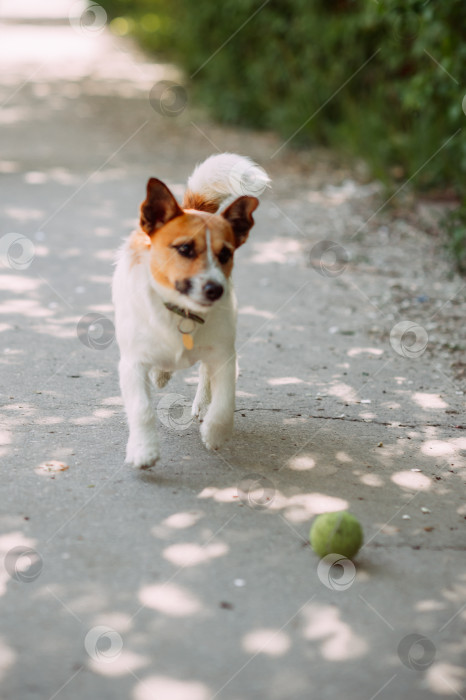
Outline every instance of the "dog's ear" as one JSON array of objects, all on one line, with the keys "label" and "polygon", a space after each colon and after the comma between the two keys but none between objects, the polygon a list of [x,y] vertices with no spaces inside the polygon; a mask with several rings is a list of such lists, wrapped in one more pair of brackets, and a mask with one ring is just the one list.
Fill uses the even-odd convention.
[{"label": "dog's ear", "polygon": [[228,206],[221,214],[230,224],[233,230],[237,247],[243,244],[247,239],[249,231],[254,224],[254,220],[251,213],[257,208],[259,201],[256,197],[248,196],[241,196]]},{"label": "dog's ear", "polygon": [[165,184],[156,178],[150,178],[147,184],[147,196],[145,201],[141,204],[140,211],[140,227],[150,236],[165,224],[172,219],[183,214],[183,210],[180,207],[172,194]]}]

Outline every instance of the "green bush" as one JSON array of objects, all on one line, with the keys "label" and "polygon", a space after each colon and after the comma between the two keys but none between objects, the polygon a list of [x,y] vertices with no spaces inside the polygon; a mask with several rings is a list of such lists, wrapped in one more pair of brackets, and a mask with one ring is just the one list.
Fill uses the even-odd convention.
[{"label": "green bush", "polygon": [[[173,39],[176,28],[176,17],[171,8],[170,0],[101,0],[100,5],[106,10],[112,31],[119,35],[133,34],[142,46],[150,51],[161,53],[168,52],[174,48]],[[176,56],[180,61],[180,57]]]},{"label": "green bush", "polygon": [[456,262],[457,268],[461,273],[466,274],[466,207],[464,203],[458,208],[445,217],[443,224],[447,235],[447,248],[452,255]]},{"label": "green bush", "polygon": [[[290,147],[316,143],[328,144],[364,158],[372,167],[374,174],[388,183],[393,176],[405,181],[409,179],[416,188],[453,187],[462,193],[466,182],[466,141],[461,130],[466,120],[462,105],[466,92],[466,1],[452,0],[443,3],[432,0],[271,0],[267,3],[256,0],[103,0],[102,4],[112,16],[130,14],[133,29],[144,45],[178,60],[187,72],[192,98],[206,105],[214,117],[224,122],[276,130]],[[148,15],[158,16],[151,31]]]}]

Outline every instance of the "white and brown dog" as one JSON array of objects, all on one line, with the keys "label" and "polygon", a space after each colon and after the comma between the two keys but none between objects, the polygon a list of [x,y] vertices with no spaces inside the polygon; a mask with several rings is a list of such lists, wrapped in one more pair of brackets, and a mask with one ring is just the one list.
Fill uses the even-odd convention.
[{"label": "white and brown dog", "polygon": [[[266,173],[247,158],[227,153],[209,157],[191,174],[181,208],[165,184],[153,177],[148,181],[146,198],[140,209],[140,228],[131,235],[120,251],[113,281],[113,299],[115,307],[116,335],[120,350],[120,383],[129,425],[126,461],[137,467],[148,468],[159,459],[159,444],[155,422],[155,412],[151,402],[151,377],[161,389],[175,370],[186,368],[200,361],[200,379],[192,409],[193,416],[204,417],[201,427],[202,440],[208,449],[218,449],[232,434],[235,403],[236,363],[235,345],[236,323],[236,304],[231,279],[234,251],[245,242],[254,223],[252,215],[259,203],[257,197],[270,182]],[[217,213],[221,204],[225,207],[221,213]]]}]

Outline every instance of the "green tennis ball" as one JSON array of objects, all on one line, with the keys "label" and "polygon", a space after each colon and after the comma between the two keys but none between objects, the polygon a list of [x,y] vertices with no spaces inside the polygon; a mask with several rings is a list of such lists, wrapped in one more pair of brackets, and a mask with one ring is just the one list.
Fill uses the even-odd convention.
[{"label": "green tennis ball", "polygon": [[363,542],[363,534],[361,526],[355,516],[345,511],[320,514],[314,521],[310,530],[310,542],[313,549],[320,558],[332,553],[339,554],[349,559],[355,556]]}]

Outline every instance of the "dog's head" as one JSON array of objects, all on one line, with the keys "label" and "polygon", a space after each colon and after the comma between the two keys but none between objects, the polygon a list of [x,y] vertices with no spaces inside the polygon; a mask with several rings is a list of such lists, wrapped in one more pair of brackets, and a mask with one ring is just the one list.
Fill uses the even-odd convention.
[{"label": "dog's head", "polygon": [[252,213],[259,204],[257,197],[242,196],[235,200],[220,214],[181,208],[166,185],[156,178],[150,178],[147,185],[147,196],[141,206],[140,227],[150,239],[150,269],[155,282],[167,291],[167,299],[194,311],[207,311],[224,293],[232,269],[235,250],[245,242],[254,223]]}]

